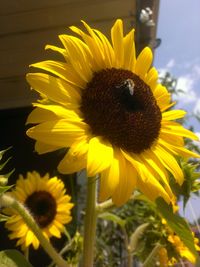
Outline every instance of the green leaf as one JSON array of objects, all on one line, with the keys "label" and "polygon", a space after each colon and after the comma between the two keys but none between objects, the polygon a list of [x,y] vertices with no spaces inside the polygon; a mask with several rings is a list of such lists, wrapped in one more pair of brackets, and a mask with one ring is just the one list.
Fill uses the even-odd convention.
[{"label": "green leaf", "polygon": [[177,214],[173,213],[172,207],[167,204],[162,198],[158,198],[156,201],[156,204],[158,209],[162,216],[167,222],[167,223],[172,230],[178,235],[184,244],[191,252],[197,259],[198,255],[198,254],[195,248],[194,242],[194,238],[191,231],[189,226],[185,219],[180,216]]},{"label": "green leaf", "polygon": [[11,186],[0,186],[0,196],[11,188],[12,188],[12,184]]},{"label": "green leaf", "polygon": [[159,243],[157,244],[156,245],[148,256],[146,260],[145,261],[144,263],[143,261],[143,267],[154,267],[155,265],[156,258],[161,247],[162,247]]},{"label": "green leaf", "polygon": [[5,250],[0,252],[0,266],[3,267],[33,267],[24,257],[19,251],[15,250]]},{"label": "green leaf", "polygon": [[105,220],[109,220],[115,223],[116,223],[122,227],[124,227],[126,222],[118,216],[112,213],[108,212],[105,212],[100,214],[99,213],[98,217]]},{"label": "green leaf", "polygon": [[149,225],[149,223],[145,223],[137,227],[135,231],[134,231],[130,237],[130,241],[129,245],[130,247],[130,251],[133,252],[136,250],[139,240],[144,233],[144,232]]},{"label": "green leaf", "polygon": [[200,258],[198,258],[196,264],[195,265],[196,267],[200,267]]}]

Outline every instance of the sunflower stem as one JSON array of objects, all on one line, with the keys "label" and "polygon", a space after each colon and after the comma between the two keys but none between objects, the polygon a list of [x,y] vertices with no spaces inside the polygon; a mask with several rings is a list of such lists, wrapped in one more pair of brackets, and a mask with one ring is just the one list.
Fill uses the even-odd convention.
[{"label": "sunflower stem", "polygon": [[97,181],[96,177],[89,177],[87,180],[87,192],[86,209],[84,225],[84,233],[83,254],[83,262],[82,267],[93,267],[94,255],[95,240],[96,232],[97,215],[96,208],[96,199],[97,195],[96,188],[96,181]]},{"label": "sunflower stem", "polygon": [[56,251],[55,249],[47,239],[46,239],[41,230],[30,213],[27,208],[25,208],[22,204],[12,197],[6,194],[3,194],[1,198],[1,202],[2,206],[9,207],[10,207],[16,210],[23,219],[24,221],[38,239],[42,247],[57,265],[59,267],[69,267],[69,266],[64,260]]}]

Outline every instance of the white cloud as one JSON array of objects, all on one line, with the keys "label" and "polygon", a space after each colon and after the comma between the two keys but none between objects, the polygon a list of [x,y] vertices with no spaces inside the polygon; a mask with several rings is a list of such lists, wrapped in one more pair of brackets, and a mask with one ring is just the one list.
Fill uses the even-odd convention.
[{"label": "white cloud", "polygon": [[200,79],[200,65],[195,65],[194,64],[193,69],[194,74],[198,75],[196,77],[196,79]]},{"label": "white cloud", "polygon": [[197,98],[197,97],[196,93],[194,89],[195,80],[193,79],[192,75],[186,75],[184,76],[180,76],[177,81],[177,85],[176,88],[182,91],[178,92],[178,93],[177,97],[179,101],[183,104],[187,104],[189,103],[196,102]]},{"label": "white cloud", "polygon": [[169,60],[166,65],[162,68],[160,68],[158,69],[159,73],[159,77],[161,77],[161,78],[165,76],[166,72],[170,72],[172,70],[169,70],[175,66],[175,61],[173,58]]},{"label": "white cloud", "polygon": [[200,132],[195,132],[195,133],[199,139],[199,140],[193,140],[193,143],[200,148],[200,136]]},{"label": "white cloud", "polygon": [[[188,105],[188,107],[190,106],[191,111],[195,113],[200,112],[200,97],[198,88],[200,87],[200,61],[199,59],[194,61],[194,60],[190,62],[186,62],[181,65],[180,64],[176,62],[174,58],[171,58],[167,63],[167,64],[158,70],[159,72],[159,77],[162,77],[161,78],[165,76],[166,72],[168,72],[174,77],[177,79],[177,82],[176,89],[179,90],[178,94],[173,96],[173,99],[178,101],[178,105],[182,107],[184,105]],[[173,71],[174,70],[178,70],[182,69],[182,72],[180,76],[174,76]],[[183,71],[184,68],[184,73]]]},{"label": "white cloud", "polygon": [[168,69],[168,70],[173,67],[175,66],[175,60],[174,59],[170,59],[168,63],[166,65],[166,69]]},{"label": "white cloud", "polygon": [[197,113],[200,114],[200,100],[199,98],[196,102],[196,103],[193,110],[193,111],[196,115]]}]

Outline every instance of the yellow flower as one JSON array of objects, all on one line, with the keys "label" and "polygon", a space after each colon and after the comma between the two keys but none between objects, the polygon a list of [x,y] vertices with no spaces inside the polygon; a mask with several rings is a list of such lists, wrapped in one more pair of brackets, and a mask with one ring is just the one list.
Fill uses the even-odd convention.
[{"label": "yellow flower", "polygon": [[167,267],[168,265],[168,254],[166,248],[162,247],[163,248],[160,248],[158,252],[159,262],[161,267]]},{"label": "yellow flower", "polygon": [[[168,241],[173,244],[174,247],[181,257],[185,258],[191,262],[191,263],[195,263],[196,262],[196,258],[188,248],[187,248],[176,234],[170,234],[168,237]],[[196,238],[194,238],[195,247],[197,251],[200,251],[200,247],[198,245],[198,239]]]},{"label": "yellow flower", "polygon": [[[65,193],[66,191],[64,185],[62,181],[56,177],[49,178],[49,176],[47,173],[44,177],[40,177],[39,173],[35,172],[27,172],[27,178],[25,178],[21,175],[17,181],[15,189],[10,193],[14,197],[20,202],[24,204],[29,210],[45,236],[48,240],[52,236],[59,238],[61,237],[61,234],[64,230],[64,225],[70,222],[72,218],[70,209],[74,206],[70,201],[71,197]],[[38,239],[25,223],[22,218],[15,210],[7,208],[4,212],[10,215],[10,216],[5,225],[12,232],[9,236],[10,239],[18,239],[17,245],[21,245],[23,250],[28,247],[32,244],[34,249],[38,249],[39,245]]]},{"label": "yellow flower", "polygon": [[83,21],[87,33],[72,25],[71,30],[76,33],[78,37],[70,35],[59,35],[63,48],[49,45],[45,48],[59,52],[64,58],[65,62],[49,60],[34,64],[32,66],[46,71],[52,74],[40,73],[28,73],[27,80],[33,89],[39,92],[43,100],[35,104],[35,108],[28,118],[28,123],[38,124],[28,130],[27,135],[37,141],[35,147],[36,151],[40,154],[63,148],[71,147],[58,166],[58,170],[62,173],[74,173],[86,168],[88,177],[100,174],[100,202],[111,197],[115,205],[121,205],[127,201],[135,188],[140,190],[152,200],[161,195],[168,203],[175,200],[168,182],[169,171],[179,184],[183,184],[183,173],[174,156],[180,155],[186,157],[200,157],[184,148],[184,137],[198,139],[194,134],[176,122],[171,121],[184,117],[186,111],[178,110],[166,110],[172,106],[170,94],[165,87],[158,83],[158,71],[151,66],[153,57],[151,50],[147,47],[136,57],[134,39],[134,29],[124,36],[122,21],[118,19],[111,30],[111,37],[112,43],[99,31],[91,28]]}]

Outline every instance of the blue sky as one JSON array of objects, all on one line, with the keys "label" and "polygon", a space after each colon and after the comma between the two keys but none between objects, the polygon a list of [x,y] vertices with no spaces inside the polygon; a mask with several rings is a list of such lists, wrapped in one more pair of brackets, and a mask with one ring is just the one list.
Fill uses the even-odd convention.
[{"label": "blue sky", "polygon": [[[178,96],[179,103],[177,107],[184,109],[190,113],[200,112],[200,0],[194,0],[190,1],[186,0],[176,0],[170,1],[164,0],[160,0],[160,8],[158,24],[157,37],[163,39],[160,47],[156,49],[154,65],[162,72],[169,71],[178,81],[177,88],[182,89],[185,93]],[[200,217],[200,198],[194,197],[191,198],[191,205],[188,204],[184,215],[191,221],[194,221],[194,214],[198,217]],[[200,133],[200,124],[197,120],[191,119],[187,123],[194,126],[196,132]],[[192,204],[193,210],[190,209]]]},{"label": "blue sky", "polygon": [[[172,75],[178,79],[178,83],[177,87],[183,90],[187,94],[180,94],[179,99],[179,107],[191,112],[200,112],[200,0],[194,0],[190,1],[186,0],[173,0],[175,1],[160,0],[160,11],[159,15],[157,36],[162,39],[161,46],[155,50],[155,66],[162,71],[168,70]],[[191,123],[195,125],[195,130],[200,133],[200,123],[192,119]]]}]

